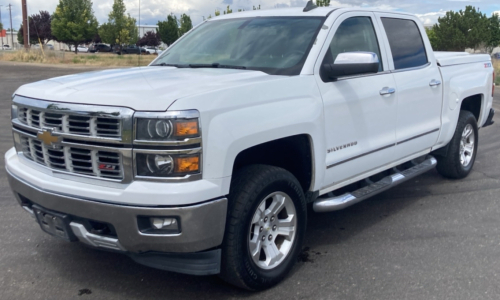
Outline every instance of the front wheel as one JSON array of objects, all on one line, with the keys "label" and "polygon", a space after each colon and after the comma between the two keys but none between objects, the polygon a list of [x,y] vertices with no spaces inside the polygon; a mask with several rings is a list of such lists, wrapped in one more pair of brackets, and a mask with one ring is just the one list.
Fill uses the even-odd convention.
[{"label": "front wheel", "polygon": [[477,152],[478,140],[478,130],[476,118],[471,112],[462,110],[460,113],[455,133],[451,141],[450,142],[447,155],[443,157],[437,157],[438,162],[437,169],[442,176],[453,179],[459,179],[464,178],[469,175],[474,164]]},{"label": "front wheel", "polygon": [[225,237],[222,247],[222,264],[221,277],[228,282],[240,287],[251,290],[260,290],[268,288],[280,282],[292,268],[300,252],[306,227],[306,202],[301,186],[295,177],[289,172],[280,168],[262,165],[253,165],[240,170],[233,178],[231,187]]}]

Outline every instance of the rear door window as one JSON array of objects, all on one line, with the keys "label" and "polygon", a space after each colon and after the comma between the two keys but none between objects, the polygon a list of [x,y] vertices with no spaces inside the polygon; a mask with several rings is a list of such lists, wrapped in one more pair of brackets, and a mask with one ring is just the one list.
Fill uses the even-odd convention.
[{"label": "rear door window", "polygon": [[421,34],[415,22],[411,20],[392,18],[381,18],[388,38],[394,62],[395,69],[397,70],[418,67],[425,65],[428,63],[427,53],[423,42]]}]

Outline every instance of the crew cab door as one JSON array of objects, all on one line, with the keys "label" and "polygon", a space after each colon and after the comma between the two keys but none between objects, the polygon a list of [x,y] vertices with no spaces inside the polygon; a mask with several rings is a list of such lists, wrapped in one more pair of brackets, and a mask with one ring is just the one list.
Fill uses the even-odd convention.
[{"label": "crew cab door", "polygon": [[[388,65],[385,53],[385,44],[380,41],[381,29],[375,19],[375,15],[370,12],[353,12],[340,15],[334,22],[316,63],[314,73],[324,102],[324,120],[326,144],[325,154],[326,162],[326,171],[322,191],[326,192],[335,185],[382,166],[394,160],[394,154],[396,119],[397,103],[393,93],[385,93],[396,86],[392,75],[388,70]],[[333,82],[324,82],[320,75],[320,68],[322,64],[335,62],[336,57],[341,53],[358,51],[371,52],[379,56],[380,64],[378,73],[342,77]]]},{"label": "crew cab door", "polygon": [[433,54],[432,49],[427,37],[423,38],[424,29],[416,17],[386,13],[376,13],[381,25],[384,29],[386,48],[388,49],[389,65],[396,83],[396,97],[398,102],[397,113],[396,151],[395,156],[399,158],[404,158],[429,149],[437,142],[441,125],[442,95],[442,88],[441,75]]}]

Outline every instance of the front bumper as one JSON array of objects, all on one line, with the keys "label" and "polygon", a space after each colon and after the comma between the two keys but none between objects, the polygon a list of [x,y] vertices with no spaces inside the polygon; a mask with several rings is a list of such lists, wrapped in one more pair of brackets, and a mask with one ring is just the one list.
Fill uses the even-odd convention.
[{"label": "front bumper", "polygon": [[[85,198],[86,194],[79,196],[53,191],[45,188],[55,182],[78,185],[78,183],[47,176],[34,169],[25,171],[26,167],[19,163],[15,153],[7,153],[6,158],[6,167],[9,183],[16,199],[23,208],[33,214],[33,206],[38,206],[52,212],[67,215],[70,221],[70,227],[74,237],[81,242],[98,249],[115,251],[126,254],[139,263],[160,269],[196,275],[217,274],[220,268],[220,249],[216,249],[222,242],[224,234],[227,206],[227,198],[219,198],[200,203],[175,206],[161,206],[157,205],[143,206],[111,203],[94,198]],[[139,228],[138,217],[174,217],[179,220],[180,232],[173,234],[155,234],[141,232]],[[87,228],[89,222],[98,222],[110,225],[114,232],[113,236],[96,234],[91,228]],[[23,174],[28,178],[44,178],[40,187],[20,177],[17,173]],[[90,194],[106,188],[95,186]],[[81,191],[75,186],[75,193]],[[65,185],[70,190],[72,185]],[[167,196],[164,203],[169,203]]]},{"label": "front bumper", "polygon": [[[227,205],[227,199],[223,198],[185,207],[137,207],[105,203],[81,199],[74,196],[57,194],[32,185],[15,176],[7,169],[9,183],[19,204],[26,207],[35,204],[49,210],[75,217],[110,224],[114,227],[120,247],[113,247],[112,250],[120,250],[135,253],[140,253],[152,251],[161,252],[198,252],[219,246],[222,242],[225,224]],[[173,217],[178,217],[181,225],[181,232],[177,234],[146,234],[139,231],[138,222],[138,216]],[[80,242],[85,239],[79,238]]]}]

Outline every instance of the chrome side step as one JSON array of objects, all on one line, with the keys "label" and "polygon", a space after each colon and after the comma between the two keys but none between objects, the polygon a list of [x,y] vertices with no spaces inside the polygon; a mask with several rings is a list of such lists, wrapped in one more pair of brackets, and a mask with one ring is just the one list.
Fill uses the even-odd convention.
[{"label": "chrome side step", "polygon": [[327,198],[319,198],[313,202],[313,210],[316,212],[329,212],[343,209],[391,188],[412,178],[422,174],[434,168],[438,162],[433,156],[428,156],[425,161],[410,168],[386,177],[374,183],[350,193],[338,196]]}]

